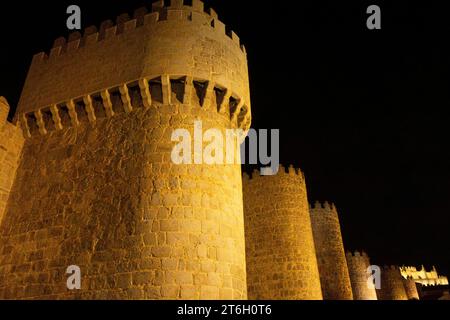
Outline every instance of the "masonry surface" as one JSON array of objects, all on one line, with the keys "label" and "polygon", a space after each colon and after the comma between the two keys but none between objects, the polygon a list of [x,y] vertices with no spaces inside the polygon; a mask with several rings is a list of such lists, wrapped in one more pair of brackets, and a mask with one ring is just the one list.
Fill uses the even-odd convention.
[{"label": "masonry surface", "polygon": [[[161,2],[154,4],[152,14],[139,9],[133,21],[121,15],[115,27],[107,21],[97,34],[90,29],[82,36],[72,35],[68,43],[58,40],[48,57],[42,54],[34,57],[15,118],[27,138],[0,229],[0,298],[55,299],[246,299],[247,294],[241,172],[240,165],[193,166],[172,164],[170,155],[174,145],[170,135],[178,128],[193,130],[194,120],[202,119],[204,129],[244,128],[250,124],[250,106],[246,56],[235,33],[228,36],[214,12],[204,13],[202,2],[194,1],[193,6],[183,6],[181,1],[172,1],[172,7],[164,8]],[[13,125],[2,123],[0,132],[8,136],[6,148],[2,144],[1,155],[8,167],[2,165],[2,192],[8,194],[21,139],[14,138]],[[82,270],[82,291],[69,291],[66,287],[66,267],[77,264]]]},{"label": "masonry surface", "polygon": [[[305,178],[300,169],[281,167],[277,175],[264,177],[256,173],[242,176],[241,165],[175,164],[171,156],[177,142],[172,142],[172,134],[178,129],[186,129],[194,136],[194,122],[201,120],[203,130],[217,129],[225,136],[228,129],[249,130],[252,118],[246,50],[238,36],[224,25],[212,9],[205,11],[202,1],[170,0],[170,6],[164,6],[164,1],[155,2],[150,11],[145,8],[137,9],[132,16],[123,13],[114,21],[104,21],[99,28],[89,27],[84,32],[57,39],[49,53],[34,55],[13,122],[6,121],[10,108],[5,98],[0,97],[0,299],[310,299],[377,299],[412,299],[418,296],[413,281],[402,279],[398,268],[386,268],[382,274],[385,286],[377,293],[364,287],[364,269],[369,265],[368,256],[346,255],[336,206],[327,202],[309,206]],[[66,269],[73,265],[80,266],[82,290],[68,290]]]},{"label": "masonry surface", "polygon": [[266,300],[277,299],[310,300],[322,300],[322,293],[310,218],[305,179],[301,171],[290,167],[287,172],[282,166],[276,176],[260,176],[258,172],[253,173],[252,178],[244,176],[244,201],[248,288],[249,298]]}]

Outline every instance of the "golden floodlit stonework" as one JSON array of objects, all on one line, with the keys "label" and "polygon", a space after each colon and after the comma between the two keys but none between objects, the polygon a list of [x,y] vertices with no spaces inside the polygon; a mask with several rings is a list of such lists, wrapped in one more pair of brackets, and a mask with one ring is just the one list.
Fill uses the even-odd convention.
[{"label": "golden floodlit stonework", "polygon": [[[231,130],[247,133],[252,122],[247,55],[239,37],[222,23],[213,9],[206,10],[200,0],[155,1],[150,12],[145,8],[136,9],[132,16],[123,13],[117,19],[56,40],[49,53],[39,53],[33,58],[13,122],[7,121],[10,108],[5,98],[0,97],[0,299],[180,299],[185,300],[224,299],[298,299],[302,300],[341,299],[376,299],[376,293],[364,287],[364,272],[370,264],[367,256],[345,255],[338,214],[335,206],[326,202],[309,206],[305,178],[299,169],[281,167],[276,176],[242,175],[240,159],[233,164],[176,164],[171,157],[174,149],[173,132],[183,129],[195,136],[195,123],[201,121],[203,130],[216,129],[223,137]],[[379,299],[402,299],[419,297],[411,282],[403,284],[399,269],[387,268],[382,273],[382,288],[378,293]],[[81,272],[81,288],[74,290],[67,285],[67,269],[76,265]]]},{"label": "golden floodlit stonework", "polygon": [[339,219],[335,205],[328,202],[322,203],[317,202],[310,207],[311,220],[314,239],[320,276],[324,299],[329,300],[349,300],[353,299],[352,289],[350,279],[344,248]]},{"label": "golden floodlit stonework", "polygon": [[276,176],[260,176],[258,172],[253,173],[252,177],[245,176],[243,181],[244,191],[244,202],[247,267],[247,277],[249,298],[266,300],[277,299],[310,300],[322,300],[322,295],[311,224],[305,179],[301,171],[290,167],[287,172],[282,166]]},{"label": "golden floodlit stonework", "polygon": [[[14,134],[15,127],[5,123],[4,105],[2,101],[0,133],[7,136],[7,144],[0,149],[2,164],[1,186],[0,271],[0,298],[55,299],[247,299],[241,165],[176,165],[171,163],[172,133],[177,128],[192,129],[195,119],[202,119],[204,129],[249,128],[251,119],[247,63],[245,50],[234,33],[227,33],[214,11],[204,12],[202,1],[193,1],[193,6],[183,6],[183,1],[172,1],[171,7],[164,7],[162,1],[154,4],[150,14],[143,9],[137,10],[133,18],[122,14],[115,24],[107,20],[99,29],[88,28],[83,35],[74,32],[68,40],[58,39],[49,55],[39,54],[34,57],[23,91],[15,119],[26,137],[14,185],[10,189],[21,141]],[[69,291],[66,286],[66,267],[78,265],[82,272],[82,290]],[[9,203],[4,211],[4,202],[9,192]]]},{"label": "golden floodlit stonework", "polygon": [[351,252],[346,252],[346,259],[352,288],[353,296],[354,300],[377,300],[377,296],[375,286],[368,286],[368,277],[372,274],[367,271],[371,265],[370,260],[368,256],[365,252],[359,252],[357,251],[353,253]]}]

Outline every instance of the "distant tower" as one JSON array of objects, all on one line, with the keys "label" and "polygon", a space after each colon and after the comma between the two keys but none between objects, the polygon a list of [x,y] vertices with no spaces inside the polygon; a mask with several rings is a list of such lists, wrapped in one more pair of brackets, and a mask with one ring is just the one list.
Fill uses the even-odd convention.
[{"label": "distant tower", "polygon": [[322,295],[308,207],[307,194],[305,180],[301,171],[290,167],[287,174],[282,166],[276,176],[260,176],[258,172],[254,172],[252,177],[244,176],[243,182],[244,198],[244,207],[246,238],[247,273],[248,293],[249,299],[263,299],[268,300],[277,299],[322,300]]},{"label": "distant tower", "polygon": [[346,255],[347,263],[352,287],[353,295],[354,300],[377,300],[376,290],[375,287],[368,287],[368,281],[370,274],[368,271],[370,265],[370,260],[368,256],[365,252],[361,253],[357,251],[355,253],[347,252]]},{"label": "distant tower", "polygon": [[407,300],[408,298],[405,288],[404,283],[404,278],[402,277],[398,266],[383,266],[381,269],[381,289],[377,290],[377,294],[378,300]]},{"label": "distant tower", "polygon": [[2,96],[0,96],[0,129],[6,123],[10,108],[8,103],[6,99]]},{"label": "distant tower", "polygon": [[407,279],[403,279],[403,281],[406,293],[408,300],[420,300],[419,295],[416,282],[415,282],[413,278],[409,277]]},{"label": "distant tower", "polygon": [[[24,141],[22,130],[18,127],[7,121],[9,110],[10,112],[10,107],[7,101],[4,97],[0,97],[0,227],[2,222],[4,214],[11,190],[16,174],[17,167],[18,167]],[[0,255],[0,261],[1,259],[1,253]]]},{"label": "distant tower", "polygon": [[338,214],[335,206],[327,202],[323,204],[316,202],[314,206],[311,206],[310,211],[313,232],[323,295],[324,300],[352,300],[353,296],[352,291],[349,273],[347,265]]},{"label": "distant tower", "polygon": [[[214,129],[225,135],[226,129],[242,129],[245,133],[251,124],[249,82],[246,52],[237,35],[225,27],[213,9],[206,11],[201,0],[173,0],[154,2],[150,13],[146,8],[135,10],[133,17],[123,13],[113,22],[109,20],[96,27],[89,27],[83,33],[75,32],[66,39],[58,38],[49,53],[41,53],[34,56],[21,97],[16,116],[27,136],[20,165],[0,230],[0,271],[8,274],[0,278],[0,298],[65,299],[246,299],[247,295],[241,164],[210,164],[195,159],[197,164],[175,164],[171,156],[175,146],[172,136],[178,129],[186,130],[194,137],[194,121],[202,120],[203,131]],[[68,291],[66,269],[71,265],[80,266],[82,274],[81,290]]]}]

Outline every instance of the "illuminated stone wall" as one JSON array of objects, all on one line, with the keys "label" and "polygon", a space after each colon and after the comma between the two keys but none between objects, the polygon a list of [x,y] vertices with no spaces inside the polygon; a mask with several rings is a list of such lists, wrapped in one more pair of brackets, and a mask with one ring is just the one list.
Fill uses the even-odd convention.
[{"label": "illuminated stone wall", "polygon": [[367,271],[370,265],[370,260],[368,256],[365,252],[359,252],[357,251],[353,253],[351,252],[346,252],[346,257],[349,274],[352,287],[353,296],[354,300],[377,300],[376,290],[375,287],[370,288],[368,285],[368,281],[370,273]]},{"label": "illuminated stone wall", "polygon": [[12,187],[19,162],[24,140],[21,129],[7,121],[9,110],[9,106],[5,98],[0,97],[0,225],[2,220],[9,196]]},{"label": "illuminated stone wall", "polygon": [[[203,129],[249,128],[251,119],[246,54],[235,34],[226,35],[224,27],[213,10],[205,14],[202,2],[194,0],[191,6],[184,6],[182,1],[171,0],[171,8],[163,8],[162,1],[155,4],[150,14],[138,10],[132,20],[122,15],[115,25],[104,23],[98,32],[90,28],[80,37],[76,34],[71,36],[68,43],[58,39],[48,58],[41,53],[34,58],[24,89],[16,118],[20,123],[27,137],[22,158],[0,229],[0,299],[247,299],[241,165],[174,165],[171,160],[171,152],[175,144],[170,138],[175,129],[186,128],[192,133],[195,120],[203,120]],[[82,290],[69,291],[66,287],[66,267],[78,264],[82,273]]]},{"label": "illuminated stone wall", "polygon": [[381,289],[377,290],[377,294],[378,300],[407,300],[408,298],[405,288],[404,284],[404,280],[400,273],[398,266],[383,266],[381,269]]},{"label": "illuminated stone wall", "polygon": [[324,300],[349,300],[353,299],[352,289],[346,259],[338,214],[336,208],[333,204],[327,203],[322,204],[317,202],[315,205],[311,206],[310,211],[313,234],[322,288],[323,296]]},{"label": "illuminated stone wall", "polygon": [[307,194],[305,180],[302,172],[291,167],[287,173],[282,166],[276,176],[259,176],[258,172],[253,173],[251,178],[244,176],[243,184],[244,190],[244,212],[245,218],[248,291],[249,299],[281,299],[322,300],[322,295],[308,207]]},{"label": "illuminated stone wall", "polygon": [[434,265],[431,271],[427,271],[423,265],[420,270],[415,267],[411,266],[404,266],[400,268],[400,272],[404,278],[411,278],[415,280],[415,282],[425,286],[430,286],[447,285],[449,284],[448,279],[446,276],[439,275]]},{"label": "illuminated stone wall", "polygon": [[403,279],[405,289],[408,300],[419,300],[419,295],[416,283],[413,279],[409,278],[407,279]]}]

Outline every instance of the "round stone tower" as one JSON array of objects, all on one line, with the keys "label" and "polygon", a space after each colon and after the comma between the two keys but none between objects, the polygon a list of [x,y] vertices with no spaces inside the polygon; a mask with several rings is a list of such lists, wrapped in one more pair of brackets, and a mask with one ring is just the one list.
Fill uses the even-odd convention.
[{"label": "round stone tower", "polygon": [[0,128],[6,123],[10,108],[10,107],[6,99],[2,96],[0,96]]},{"label": "round stone tower", "polygon": [[311,220],[315,246],[321,282],[323,296],[325,300],[352,300],[353,296],[349,273],[347,265],[337,208],[333,204],[326,202],[323,204],[316,202],[310,209]]},{"label": "round stone tower", "polygon": [[[16,118],[20,123],[27,137],[19,170],[0,232],[0,270],[9,275],[0,279],[0,298],[97,299],[247,299],[241,164],[205,163],[201,147],[184,154],[186,161],[179,165],[173,159],[173,149],[181,141],[173,141],[174,133],[180,129],[201,144],[204,130],[214,129],[225,137],[227,129],[248,129],[251,121],[249,88],[246,52],[235,33],[226,29],[213,10],[205,12],[202,1],[172,0],[167,8],[162,0],[153,4],[151,12],[144,8],[135,11],[134,16],[120,15],[115,22],[105,21],[99,28],[89,27],[83,34],[74,33],[67,39],[58,39],[49,54],[40,53],[34,57],[21,98]],[[68,290],[66,270],[71,265],[79,266],[81,271],[81,290]]]},{"label": "round stone tower", "polygon": [[413,278],[409,278],[405,279],[404,277],[403,281],[406,293],[408,300],[420,300],[419,295],[416,283]]},{"label": "round stone tower", "polygon": [[365,252],[359,252],[357,251],[353,253],[351,252],[346,252],[346,257],[352,288],[353,296],[354,300],[377,300],[376,290],[375,287],[368,287],[368,281],[370,274],[368,271],[370,265],[370,260],[368,256]]},{"label": "round stone tower", "polygon": [[408,298],[405,288],[404,283],[404,278],[402,277],[398,266],[383,266],[381,269],[381,288],[378,290],[377,288],[377,294],[378,300],[407,300]]},{"label": "round stone tower", "polygon": [[280,167],[278,174],[274,176],[260,176],[258,172],[254,172],[251,178],[245,175],[243,181],[245,226],[246,234],[247,278],[249,299],[267,300],[280,299],[313,300],[321,300],[322,296],[318,269],[308,208],[307,192],[303,172],[290,167],[287,173],[284,167]]}]

